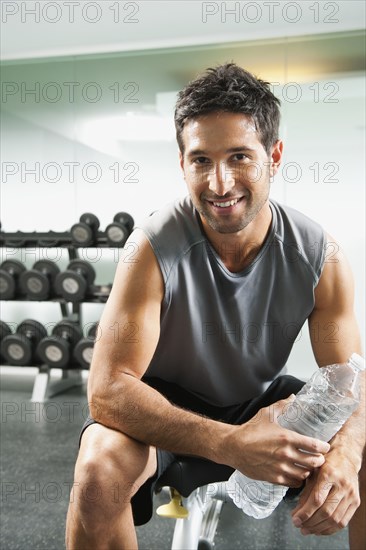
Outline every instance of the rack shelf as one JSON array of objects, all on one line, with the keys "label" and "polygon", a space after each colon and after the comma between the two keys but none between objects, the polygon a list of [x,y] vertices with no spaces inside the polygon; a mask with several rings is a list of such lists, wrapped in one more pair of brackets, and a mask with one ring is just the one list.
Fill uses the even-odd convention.
[{"label": "rack shelf", "polygon": [[[36,232],[29,233],[19,231],[11,233],[0,232],[0,247],[27,248],[31,247],[44,248],[50,248],[54,247],[67,248],[70,261],[78,258],[78,248],[85,248],[72,243],[70,233],[63,233],[50,231],[46,233]],[[53,396],[64,392],[73,387],[82,385],[82,367],[74,363],[62,370],[62,378],[56,381],[51,379],[51,368],[48,364],[38,365],[33,365],[40,370],[36,375],[32,391],[31,402],[44,402]],[[77,322],[81,327],[82,307],[83,303],[106,303],[111,289],[111,285],[90,285],[86,295],[82,302],[72,302],[60,297],[54,297],[47,300],[47,302],[59,303],[62,319],[69,319]],[[98,232],[96,242],[93,247],[108,248],[106,237],[102,232]],[[6,301],[38,303],[42,300],[32,300],[23,296],[18,296]]]}]

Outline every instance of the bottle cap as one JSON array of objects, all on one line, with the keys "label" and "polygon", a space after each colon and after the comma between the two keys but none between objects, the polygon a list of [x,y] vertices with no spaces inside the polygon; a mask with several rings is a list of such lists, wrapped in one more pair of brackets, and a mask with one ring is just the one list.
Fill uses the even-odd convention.
[{"label": "bottle cap", "polygon": [[360,371],[366,370],[365,369],[365,359],[358,354],[357,353],[353,353],[350,358],[349,361],[353,367]]}]

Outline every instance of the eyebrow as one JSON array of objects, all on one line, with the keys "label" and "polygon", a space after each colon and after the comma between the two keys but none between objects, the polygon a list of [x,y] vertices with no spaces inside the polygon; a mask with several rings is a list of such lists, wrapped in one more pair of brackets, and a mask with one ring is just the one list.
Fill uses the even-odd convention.
[{"label": "eyebrow", "polygon": [[[248,152],[253,152],[256,150],[254,149],[249,147],[243,146],[240,146],[236,147],[230,148],[225,151],[227,153]],[[203,155],[201,156],[207,155],[207,152],[201,149],[192,149],[194,150],[188,152],[186,155],[190,157],[198,155]]]}]

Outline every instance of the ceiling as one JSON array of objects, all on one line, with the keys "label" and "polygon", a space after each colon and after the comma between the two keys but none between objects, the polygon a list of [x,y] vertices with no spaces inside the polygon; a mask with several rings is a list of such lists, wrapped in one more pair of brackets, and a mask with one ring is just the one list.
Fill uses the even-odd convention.
[{"label": "ceiling", "polygon": [[17,61],[134,52],[170,48],[224,45],[232,43],[294,37],[328,33],[352,32],[363,28],[365,20],[365,2],[356,0],[329,2],[289,2],[285,1],[269,2],[211,2],[170,0],[127,2],[102,0],[98,2],[80,1],[76,2],[1,2],[1,61],[12,64]]}]

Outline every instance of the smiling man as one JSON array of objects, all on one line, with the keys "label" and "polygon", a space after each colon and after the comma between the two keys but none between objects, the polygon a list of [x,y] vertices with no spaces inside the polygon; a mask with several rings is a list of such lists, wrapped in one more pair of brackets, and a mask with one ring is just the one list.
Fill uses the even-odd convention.
[{"label": "smiling man", "polygon": [[[277,171],[282,156],[282,142],[277,140],[268,154],[260,141],[250,116],[234,112],[214,112],[186,122],[182,131],[180,162],[193,204],[200,216],[205,234],[212,245],[224,252],[226,247],[227,255],[222,261],[237,264],[228,266],[234,272],[240,270],[263,244],[272,219],[269,201],[270,180]],[[241,238],[245,228],[245,241]],[[238,253],[232,253],[233,247]]]},{"label": "smiling man", "polygon": [[[365,478],[362,456],[365,444],[364,394],[361,406],[329,444],[281,428],[275,419],[303,383],[282,373],[294,342],[302,326],[308,319],[314,354],[319,367],[346,360],[354,352],[361,353],[358,329],[353,311],[353,286],[351,272],[342,253],[337,252],[337,262],[324,261],[328,236],[319,225],[299,212],[269,199],[270,182],[280,167],[283,146],[279,138],[279,103],[267,84],[232,63],[208,70],[179,93],[175,117],[181,165],[190,195],[150,216],[129,238],[139,246],[134,263],[122,256],[111,293],[100,321],[100,337],[95,346],[88,387],[88,399],[92,416],[83,428],[67,522],[66,544],[69,550],[89,548],[132,549],[137,547],[134,525],[148,521],[151,511],[151,497],[155,483],[177,455],[193,455],[239,470],[251,478],[296,487],[306,484],[292,518],[303,534],[329,535],[350,524],[350,550],[360,550],[364,544]],[[326,339],[329,322],[337,327],[337,338]]]}]

